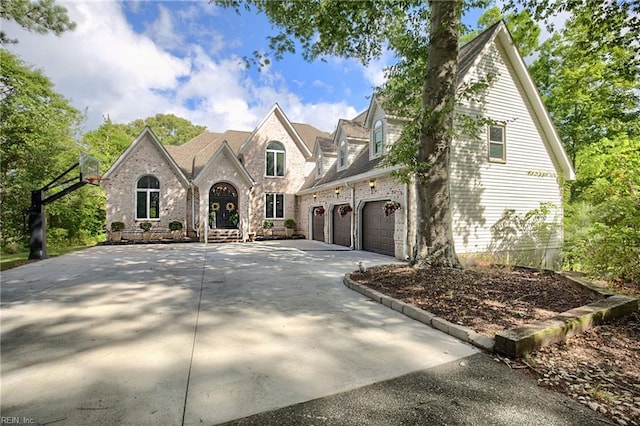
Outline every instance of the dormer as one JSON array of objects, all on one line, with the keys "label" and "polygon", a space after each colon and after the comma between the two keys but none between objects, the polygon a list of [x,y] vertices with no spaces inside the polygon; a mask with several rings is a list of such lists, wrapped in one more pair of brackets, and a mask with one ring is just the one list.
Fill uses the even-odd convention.
[{"label": "dormer", "polygon": [[369,159],[372,160],[382,156],[387,150],[389,143],[389,125],[385,111],[382,108],[377,98],[373,97],[366,117],[363,124],[369,129],[368,141],[369,143]]},{"label": "dormer", "polygon": [[316,162],[315,166],[316,168],[316,179],[320,179],[334,163],[336,161],[337,153],[337,148],[334,144],[332,139],[317,136],[313,152],[313,156]]},{"label": "dormer", "polygon": [[377,119],[374,123],[371,129],[370,142],[370,159],[376,158],[384,154],[385,150],[384,127],[384,123],[382,119]]},{"label": "dormer", "polygon": [[362,123],[351,120],[340,119],[338,125],[334,138],[334,143],[337,149],[337,170],[340,171],[349,167],[361,151],[367,146],[369,135],[368,130],[364,127]]}]

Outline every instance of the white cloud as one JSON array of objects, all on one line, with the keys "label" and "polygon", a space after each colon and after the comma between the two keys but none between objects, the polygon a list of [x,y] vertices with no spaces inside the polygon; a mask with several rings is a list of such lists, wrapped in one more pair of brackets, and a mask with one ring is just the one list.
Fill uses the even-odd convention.
[{"label": "white cloud", "polygon": [[354,117],[357,112],[346,101],[326,102],[305,102],[299,95],[292,93],[283,78],[270,67],[262,71],[257,78],[251,78],[238,57],[231,55],[213,60],[211,55],[221,52],[224,45],[229,46],[224,34],[211,30],[203,46],[186,43],[187,35],[176,33],[184,28],[199,32],[201,28],[194,23],[193,28],[181,21],[179,26],[176,20],[199,16],[198,11],[212,15],[218,13],[216,8],[202,9],[202,4],[193,4],[177,18],[164,4],[159,4],[159,15],[155,22],[148,25],[144,34],[137,33],[127,20],[119,3],[108,1],[92,2],[61,2],[68,9],[71,19],[77,23],[76,30],[59,36],[30,34],[12,23],[3,22],[3,29],[11,36],[19,39],[19,44],[9,47],[27,62],[41,69],[55,83],[57,91],[70,99],[76,108],[89,111],[85,130],[94,129],[102,123],[102,117],[108,115],[116,122],[127,122],[161,113],[172,113],[219,132],[228,129],[251,130],[277,101],[291,120],[309,123],[323,130],[331,131],[340,117]]},{"label": "white cloud", "polygon": [[158,5],[159,15],[157,20],[147,25],[145,32],[159,47],[166,49],[174,49],[184,44],[184,39],[181,34],[176,29],[170,11],[162,5]]}]

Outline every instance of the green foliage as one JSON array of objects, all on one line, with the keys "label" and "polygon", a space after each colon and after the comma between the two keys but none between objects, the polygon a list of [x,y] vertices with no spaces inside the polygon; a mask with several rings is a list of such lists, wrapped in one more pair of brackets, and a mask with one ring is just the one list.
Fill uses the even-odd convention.
[{"label": "green foliage", "polygon": [[183,227],[183,225],[181,221],[177,221],[177,220],[175,221],[171,221],[168,226],[169,226],[170,231],[177,231],[182,229]]},{"label": "green foliage", "polygon": [[491,226],[492,240],[488,249],[500,263],[543,268],[550,267],[547,252],[554,236],[558,236],[558,232],[561,226],[557,215],[557,207],[550,203],[540,203],[540,207],[529,211],[523,217],[512,210],[506,210],[500,220]]},{"label": "green foliage", "polygon": [[116,232],[121,231],[125,228],[125,223],[121,221],[115,221],[111,223],[111,227],[110,227],[112,232]]},{"label": "green foliage", "polygon": [[284,224],[285,228],[290,228],[292,229],[296,227],[296,221],[293,219],[289,219],[291,218],[284,220]]},{"label": "green foliage", "polygon": [[580,200],[568,206],[566,214],[566,243],[565,248],[567,265],[571,268],[598,275],[610,279],[621,279],[640,283],[640,136],[631,138],[623,134],[611,139],[605,139],[582,150],[578,154],[576,166],[581,187]]},{"label": "green foliage", "polygon": [[538,40],[541,30],[537,23],[533,20],[528,10],[524,9],[518,13],[511,13],[503,14],[497,6],[493,6],[485,11],[479,18],[477,28],[461,36],[461,42],[464,44],[470,41],[483,31],[501,20],[504,20],[520,53],[523,57],[527,57],[537,51],[538,47]]},{"label": "green foliage", "polygon": [[265,229],[269,229],[273,228],[274,224],[272,221],[266,220],[263,223],[263,228]]},{"label": "green foliage", "polygon": [[156,116],[143,119],[137,119],[127,124],[113,123],[109,116],[105,117],[102,125],[95,130],[86,133],[83,137],[83,143],[89,147],[94,156],[100,160],[103,174],[110,167],[131,144],[134,139],[144,130],[145,126],[149,126],[161,142],[166,145],[178,145],[184,143],[205,131],[206,127],[193,124],[189,121],[171,114],[157,114]]},{"label": "green foliage", "polygon": [[623,37],[616,33],[617,25],[594,27],[594,17],[587,8],[576,12],[566,23],[562,33],[554,35],[541,46],[540,57],[531,65],[530,70],[557,127],[569,157],[575,162],[579,151],[583,148],[599,142],[604,137],[611,137],[623,131],[631,136],[640,134],[640,69],[637,53],[630,46],[634,44],[631,33],[626,33],[624,42],[618,45],[609,43],[610,39]]},{"label": "green foliage", "polygon": [[105,173],[108,169],[127,148],[139,133],[125,124],[116,124],[111,121],[110,117],[106,116],[104,120],[103,124],[95,130],[85,133],[82,140],[85,145],[89,147],[92,153],[100,162],[101,173]]},{"label": "green foliage", "polygon": [[136,137],[146,126],[150,127],[160,142],[165,145],[180,145],[188,141],[206,130],[206,126],[195,125],[188,120],[176,116],[172,114],[158,114],[153,117],[135,120],[127,125],[129,133],[133,133]]},{"label": "green foliage", "polygon": [[139,226],[144,232],[147,232],[151,230],[153,226],[153,224],[149,221],[144,221],[140,223]]},{"label": "green foliage", "polygon": [[[70,20],[67,14],[67,9],[54,3],[54,0],[38,0],[34,1],[26,0],[2,0],[0,3],[0,19],[7,20],[12,20],[27,30],[41,34],[45,34],[50,32],[59,35],[66,31],[75,29],[76,24]],[[0,31],[0,44],[17,43],[16,39],[10,39],[4,31]]]},{"label": "green foliage", "polygon": [[640,2],[634,1],[619,1],[609,0],[605,1],[583,0],[508,0],[505,5],[505,10],[509,11],[525,9],[530,12],[534,20],[546,22],[548,31],[554,32],[553,18],[563,12],[570,12],[574,15],[580,15],[589,19],[588,33],[589,37],[582,40],[578,46],[578,50],[582,51],[585,55],[590,55],[592,51],[604,48],[624,47],[635,57],[633,66],[638,67],[640,63],[640,44],[636,42],[640,37]]},{"label": "green foliage", "polygon": [[[67,100],[53,90],[53,84],[45,75],[22,62],[18,57],[4,49],[0,49],[0,189],[2,193],[2,202],[0,206],[0,224],[2,245],[25,240],[23,211],[30,205],[31,191],[44,186],[52,179],[78,160],[79,149],[74,140],[74,129],[81,122],[82,114],[71,106]],[[56,219],[56,214],[63,219],[64,206],[57,202],[47,208],[49,223],[53,228],[62,226]],[[67,210],[73,217],[78,211],[78,199],[84,199],[82,195],[76,194],[71,199],[67,197],[65,202],[70,203],[77,202]],[[61,227],[71,230],[77,223]]]}]

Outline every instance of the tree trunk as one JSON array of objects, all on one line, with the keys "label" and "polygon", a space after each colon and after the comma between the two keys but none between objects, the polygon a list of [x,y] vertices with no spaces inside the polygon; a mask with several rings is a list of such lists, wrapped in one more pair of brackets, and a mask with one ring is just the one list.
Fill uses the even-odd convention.
[{"label": "tree trunk", "polygon": [[418,161],[426,167],[416,176],[417,184],[410,187],[416,190],[416,224],[415,247],[410,247],[411,263],[417,267],[462,267],[457,257],[453,240],[449,180],[449,168],[455,100],[459,33],[462,5],[462,1],[445,1],[431,0],[430,35],[431,41],[428,54],[428,61],[422,94],[423,114]]}]

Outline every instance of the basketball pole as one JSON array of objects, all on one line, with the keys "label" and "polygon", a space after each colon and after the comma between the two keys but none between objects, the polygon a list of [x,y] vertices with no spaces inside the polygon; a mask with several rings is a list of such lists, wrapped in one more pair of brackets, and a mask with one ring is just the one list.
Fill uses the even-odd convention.
[{"label": "basketball pole", "polygon": [[[80,167],[80,163],[76,163],[45,186],[37,190],[31,191],[31,205],[28,210],[29,218],[30,246],[29,260],[40,260],[48,258],[46,247],[46,217],[45,206],[72,192],[89,183],[89,181],[84,179],[81,172],[79,176],[59,182],[63,178],[76,168]],[[73,182],[77,182],[45,198],[45,191],[60,186]]]}]

